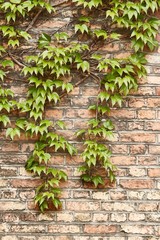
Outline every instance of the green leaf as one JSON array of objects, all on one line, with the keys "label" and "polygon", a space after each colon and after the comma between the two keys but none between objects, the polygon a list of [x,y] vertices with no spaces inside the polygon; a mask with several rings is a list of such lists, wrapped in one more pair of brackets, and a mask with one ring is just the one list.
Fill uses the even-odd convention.
[{"label": "green leaf", "polygon": [[38,47],[41,48],[48,46],[51,41],[51,39],[50,35],[43,33],[40,37],[38,41]]},{"label": "green leaf", "polygon": [[76,135],[77,137],[82,135],[86,133],[86,130],[82,129],[83,130],[78,130],[76,133]]},{"label": "green leaf", "polygon": [[21,2],[21,0],[10,0],[10,2],[16,4],[20,4]]},{"label": "green leaf", "polygon": [[58,125],[61,129],[65,129],[65,123],[63,121],[59,120],[57,122],[56,120],[56,125]]},{"label": "green leaf", "polygon": [[105,185],[104,184],[104,182],[101,176],[98,175],[93,177],[92,176],[91,180],[94,184],[96,188],[99,184]]},{"label": "green leaf", "polygon": [[17,134],[20,138],[20,130],[17,128],[12,129],[14,128],[8,128],[6,131],[6,137],[10,136],[10,137],[13,141],[13,139]]},{"label": "green leaf", "polygon": [[4,115],[1,115],[3,116],[0,116],[0,122],[2,122],[5,127],[6,127],[9,122],[10,124],[10,120],[8,116]]}]

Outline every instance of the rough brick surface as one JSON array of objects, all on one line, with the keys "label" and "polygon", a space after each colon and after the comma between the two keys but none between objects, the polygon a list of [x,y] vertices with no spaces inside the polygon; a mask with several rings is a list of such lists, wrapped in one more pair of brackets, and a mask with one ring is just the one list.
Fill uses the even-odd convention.
[{"label": "rough brick surface", "polygon": [[[133,93],[129,96],[121,109],[115,109],[109,113],[115,124],[115,139],[109,143],[113,154],[111,160],[118,168],[116,184],[111,186],[106,181],[106,188],[102,188],[96,189],[89,185],[83,186],[76,168],[82,163],[82,159],[78,156],[70,157],[56,154],[56,156],[52,155],[51,164],[66,170],[69,176],[69,181],[62,184],[63,191],[61,196],[63,205],[61,211],[49,211],[42,215],[35,207],[33,202],[34,194],[34,189],[40,182],[24,170],[24,164],[29,154],[33,149],[33,143],[24,138],[16,140],[14,143],[4,139],[4,131],[0,132],[0,205],[0,239],[3,240],[156,240],[160,239],[160,170],[159,166],[160,156],[160,68],[160,49],[147,55],[148,63],[146,67],[148,73],[148,77],[140,81],[138,91]],[[62,119],[66,122],[67,130],[63,133],[68,139],[76,143],[77,149],[82,150],[82,144],[78,144],[73,133],[80,128],[86,127],[86,123],[88,119],[92,118],[94,113],[88,110],[88,104],[94,100],[98,93],[97,82],[83,82],[83,84],[77,87],[62,101],[62,105],[58,108],[49,107],[46,112],[46,117],[51,120],[56,119]],[[42,24],[33,25],[32,33],[36,35],[38,31],[53,32],[68,23],[72,13],[68,1],[62,0],[55,0],[54,4],[64,3],[65,9],[64,13],[60,8],[61,16],[57,15],[52,19],[46,20],[41,19]],[[121,52],[121,48],[129,49],[128,43],[120,43],[107,45],[101,49],[118,57],[124,57],[124,53]],[[25,83],[20,86],[17,81],[11,88],[17,96],[25,94]]]}]

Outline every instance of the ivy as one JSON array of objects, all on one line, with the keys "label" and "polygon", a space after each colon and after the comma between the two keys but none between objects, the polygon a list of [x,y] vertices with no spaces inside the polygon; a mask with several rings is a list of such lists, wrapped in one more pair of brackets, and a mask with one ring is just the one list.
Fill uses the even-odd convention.
[{"label": "ivy", "polygon": [[[0,124],[6,128],[6,137],[12,140],[16,137],[20,137],[23,134],[30,138],[36,138],[34,149],[27,161],[25,166],[26,170],[41,178],[41,184],[37,188],[35,194],[35,202],[43,213],[52,206],[57,209],[61,207],[61,202],[59,198],[61,192],[60,185],[62,181],[67,181],[67,174],[62,170],[51,165],[51,158],[53,153],[60,153],[72,155],[77,154],[75,146],[56,130],[59,129],[64,130],[66,126],[62,120],[55,120],[51,121],[45,117],[45,113],[48,106],[54,107],[58,104],[61,104],[61,98],[65,95],[69,93],[77,86],[89,78],[96,80],[99,87],[99,92],[94,103],[90,105],[88,110],[94,112],[95,117],[89,120],[85,129],[79,129],[76,133],[77,138],[84,143],[84,150],[81,154],[84,164],[77,169],[81,172],[81,180],[87,184],[90,183],[97,187],[105,184],[105,179],[108,178],[111,182],[115,182],[117,169],[110,159],[112,153],[109,147],[109,141],[114,140],[114,127],[109,115],[113,107],[121,107],[125,98],[132,90],[136,91],[138,87],[138,80],[146,75],[145,65],[147,62],[144,51],[153,51],[157,45],[156,36],[160,23],[159,19],[155,18],[154,14],[160,7],[160,0],[147,0],[131,1],[123,1],[113,0],[108,2],[100,0],[71,0],[80,11],[77,11],[77,18],[70,22],[71,27],[74,32],[71,36],[65,31],[65,27],[57,31],[53,34],[43,33],[38,37],[36,48],[21,61],[16,52],[25,43],[32,41],[32,35],[28,32],[34,24],[38,17],[43,11],[54,17],[55,9],[47,1],[41,0],[12,0],[8,1],[0,0],[0,12],[4,21],[0,28],[1,43],[0,44],[0,109]],[[6,88],[5,82],[10,72],[14,71],[15,64],[19,64],[21,77],[28,81],[28,90],[23,102],[16,98],[11,90]],[[114,54],[109,56],[104,54],[101,50],[102,46],[119,41],[125,38],[130,39],[132,50],[128,57],[118,58],[114,57]],[[70,80],[74,74],[79,75],[81,80],[75,84]],[[15,110],[24,117],[17,117],[16,121],[10,117]],[[105,169],[106,175],[101,175],[101,169]],[[85,8],[83,14],[79,16],[79,12]],[[20,23],[24,23],[25,27],[20,27]],[[94,22],[97,22],[97,26],[93,28]],[[96,17],[99,16],[98,22]]]}]

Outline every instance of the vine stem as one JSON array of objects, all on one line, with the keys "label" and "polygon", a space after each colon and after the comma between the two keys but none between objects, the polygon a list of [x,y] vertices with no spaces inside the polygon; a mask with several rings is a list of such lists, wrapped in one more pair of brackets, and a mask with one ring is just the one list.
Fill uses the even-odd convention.
[{"label": "vine stem", "polygon": [[[89,73],[87,76],[86,76],[75,84],[74,87],[74,88],[78,86],[86,80],[90,75]],[[67,93],[68,92],[64,92],[64,93],[60,95],[60,98],[63,98]]]},{"label": "vine stem", "polygon": [[18,65],[21,67],[25,67],[25,65],[17,60],[11,53],[12,52],[8,51],[8,54],[11,59]]},{"label": "vine stem", "polygon": [[36,21],[37,19],[44,9],[42,9],[44,8],[40,9],[33,19],[28,26],[25,31],[28,32],[32,27]]}]

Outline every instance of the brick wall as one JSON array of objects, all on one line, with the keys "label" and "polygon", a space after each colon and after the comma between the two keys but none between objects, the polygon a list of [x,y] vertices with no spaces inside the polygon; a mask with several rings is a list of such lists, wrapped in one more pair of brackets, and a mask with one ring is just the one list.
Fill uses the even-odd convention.
[{"label": "brick wall", "polygon": [[[159,169],[160,140],[160,47],[153,53],[149,53],[147,57],[148,63],[146,67],[148,72],[148,77],[140,81],[138,92],[132,94],[126,100],[121,109],[113,109],[110,114],[115,124],[115,139],[109,143],[113,153],[112,160],[118,167],[117,180],[115,184],[111,185],[106,181],[106,188],[100,188],[96,189],[88,186],[84,186],[80,180],[77,168],[82,162],[81,158],[77,156],[71,158],[66,155],[53,155],[52,160],[52,165],[56,165],[67,172],[69,177],[68,182],[62,184],[63,191],[62,198],[63,206],[60,211],[49,211],[44,214],[40,213],[35,207],[33,202],[34,194],[34,189],[40,180],[34,178],[24,170],[24,165],[27,158],[33,147],[33,142],[24,138],[18,139],[13,142],[4,139],[4,130],[2,129],[0,135],[0,161],[1,165],[0,172],[0,186],[1,190],[0,195],[0,239],[5,240],[108,240],[156,240],[160,239],[160,167]],[[87,119],[91,118],[93,113],[89,112],[87,109],[90,102],[94,101],[97,93],[97,83],[93,81],[88,81],[77,87],[68,96],[63,98],[60,107],[56,109],[52,107],[47,110],[46,117],[52,120],[53,118],[62,119],[67,123],[67,129],[63,133],[70,141],[75,143],[80,151],[82,145],[77,140],[73,133],[78,129],[85,126]],[[35,25],[31,32],[36,35],[39,32],[53,32],[65,24],[70,21],[71,13],[70,5],[64,3],[65,11],[60,16],[49,19],[40,16],[40,24]],[[124,54],[128,45],[125,41],[111,46],[104,50],[117,56]],[[18,95],[23,96],[27,84],[16,79],[16,81],[8,81],[13,91]]]}]

